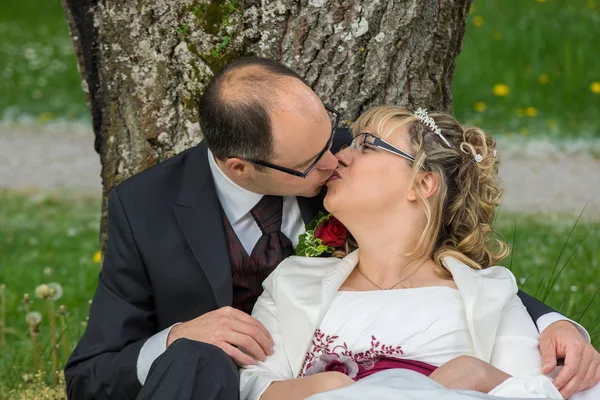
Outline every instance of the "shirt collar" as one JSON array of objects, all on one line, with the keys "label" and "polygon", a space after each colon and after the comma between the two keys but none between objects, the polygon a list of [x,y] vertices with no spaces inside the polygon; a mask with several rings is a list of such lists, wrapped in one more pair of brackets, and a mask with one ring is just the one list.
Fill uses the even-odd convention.
[{"label": "shirt collar", "polygon": [[263,195],[248,190],[238,185],[229,178],[221,169],[218,165],[211,151],[207,150],[209,165],[214,180],[218,198],[229,221],[233,225],[244,216],[251,211],[254,206],[262,199]]}]

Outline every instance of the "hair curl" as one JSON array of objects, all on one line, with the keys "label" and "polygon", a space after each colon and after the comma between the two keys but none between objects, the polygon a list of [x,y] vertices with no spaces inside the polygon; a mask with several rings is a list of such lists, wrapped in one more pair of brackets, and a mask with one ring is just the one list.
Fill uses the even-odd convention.
[{"label": "hair curl", "polygon": [[[439,269],[440,274],[445,277],[451,276],[440,260],[446,256],[453,256],[475,269],[483,269],[495,264],[509,254],[508,244],[498,238],[492,238],[492,229],[496,208],[502,199],[503,191],[498,176],[499,161],[495,151],[495,138],[476,127],[464,127],[451,115],[435,112],[429,114],[450,144],[446,145],[443,140],[417,118],[412,112],[398,106],[378,106],[364,113],[352,126],[354,136],[370,128],[372,132],[384,139],[401,126],[408,130],[410,151],[415,158],[412,169],[413,188],[424,207],[427,218],[427,223],[416,247],[424,249],[423,256],[429,253]],[[415,180],[418,173],[423,170],[435,173],[440,179],[440,186],[434,195],[426,200]],[[336,252],[334,256],[340,257],[355,249],[357,244],[350,236],[344,249]],[[477,154],[482,156],[480,163],[475,160]]]}]

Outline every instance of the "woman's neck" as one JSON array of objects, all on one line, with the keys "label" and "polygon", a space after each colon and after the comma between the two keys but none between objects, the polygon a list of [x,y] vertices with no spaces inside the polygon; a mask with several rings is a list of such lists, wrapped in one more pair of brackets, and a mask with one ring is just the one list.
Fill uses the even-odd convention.
[{"label": "woman's neck", "polygon": [[405,219],[403,224],[390,224],[390,221],[400,221],[404,219],[391,217],[387,221],[376,224],[361,224],[360,229],[356,229],[354,236],[360,249],[360,255],[358,267],[367,277],[380,287],[390,287],[409,274],[429,259],[429,254],[424,254],[423,248],[417,248],[421,232],[424,230],[423,222]]}]

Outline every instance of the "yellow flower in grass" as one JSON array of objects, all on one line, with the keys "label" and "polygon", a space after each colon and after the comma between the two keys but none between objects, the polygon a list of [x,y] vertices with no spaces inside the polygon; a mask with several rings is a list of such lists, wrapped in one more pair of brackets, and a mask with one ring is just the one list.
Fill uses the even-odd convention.
[{"label": "yellow flower in grass", "polygon": [[486,104],[482,102],[476,102],[474,106],[475,111],[480,112],[484,112],[487,108]]},{"label": "yellow flower in grass", "polygon": [[54,119],[54,115],[52,113],[48,112],[45,112],[39,115],[39,122],[43,123],[48,122]]},{"label": "yellow flower in grass", "polygon": [[590,9],[594,9],[596,6],[594,0],[588,0],[587,4]]},{"label": "yellow flower in grass", "polygon": [[536,2],[540,3],[544,3],[548,0],[536,0]]},{"label": "yellow flower in grass", "polygon": [[482,27],[484,24],[484,19],[480,16],[475,16],[473,19],[473,24],[477,27]]},{"label": "yellow flower in grass", "polygon": [[538,114],[537,108],[529,106],[531,107],[527,107],[526,111],[526,115],[529,117],[536,117]]},{"label": "yellow flower in grass", "polygon": [[94,255],[93,258],[93,262],[98,264],[99,263],[100,263],[102,259],[102,255],[101,251],[97,251]]},{"label": "yellow flower in grass", "polygon": [[547,84],[549,80],[549,78],[547,74],[546,73],[542,73],[539,77],[539,82],[542,84]]},{"label": "yellow flower in grass", "polygon": [[501,32],[497,31],[495,31],[493,35],[493,39],[496,41],[499,41],[503,39],[503,36]]},{"label": "yellow flower in grass", "polygon": [[470,9],[469,12],[469,14],[472,14],[476,12],[476,8],[474,4],[473,4]]},{"label": "yellow flower in grass", "polygon": [[594,82],[590,85],[590,89],[593,93],[597,94],[600,94],[600,82]]},{"label": "yellow flower in grass", "polygon": [[493,94],[500,97],[504,97],[508,95],[510,91],[509,87],[505,84],[496,84],[493,88]]}]

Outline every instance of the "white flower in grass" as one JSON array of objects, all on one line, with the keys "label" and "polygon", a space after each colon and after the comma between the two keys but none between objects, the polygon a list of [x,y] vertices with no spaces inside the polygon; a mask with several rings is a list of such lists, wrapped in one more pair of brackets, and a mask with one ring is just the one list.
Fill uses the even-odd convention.
[{"label": "white flower in grass", "polygon": [[52,268],[48,267],[45,267],[43,271],[44,275],[49,276],[52,274]]},{"label": "white flower in grass", "polygon": [[41,298],[39,299],[44,299],[48,298],[50,294],[50,290],[49,286],[45,284],[40,284],[42,285],[37,286],[35,290],[36,297]]},{"label": "white flower in grass", "polygon": [[54,282],[47,284],[50,290],[49,298],[53,300],[57,300],[61,298],[63,294],[63,290],[62,286],[58,283]]},{"label": "white flower in grass", "polygon": [[578,291],[578,287],[574,285],[570,286],[571,293],[572,292],[576,292]]},{"label": "white flower in grass", "polygon": [[520,278],[519,281],[521,285],[525,284],[527,280],[526,278]]},{"label": "white flower in grass", "polygon": [[26,321],[30,327],[34,328],[35,327],[39,326],[42,320],[42,316],[39,312],[33,311],[34,312],[29,312],[26,316]]}]

